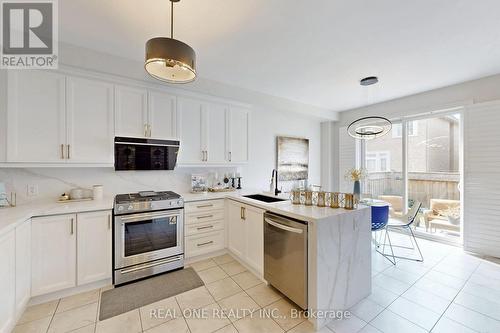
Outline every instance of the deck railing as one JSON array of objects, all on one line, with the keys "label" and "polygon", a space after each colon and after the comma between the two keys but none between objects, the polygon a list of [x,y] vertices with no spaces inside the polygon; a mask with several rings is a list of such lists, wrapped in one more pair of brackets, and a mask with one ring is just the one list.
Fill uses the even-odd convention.
[{"label": "deck railing", "polygon": [[[445,199],[460,200],[459,182],[460,178],[459,173],[425,172],[410,172],[408,182],[409,200],[421,201],[424,207],[429,208],[430,199]],[[403,177],[401,172],[370,172],[364,183],[364,187],[363,192],[370,195],[374,199],[381,195],[398,195],[402,196],[403,190]]]}]

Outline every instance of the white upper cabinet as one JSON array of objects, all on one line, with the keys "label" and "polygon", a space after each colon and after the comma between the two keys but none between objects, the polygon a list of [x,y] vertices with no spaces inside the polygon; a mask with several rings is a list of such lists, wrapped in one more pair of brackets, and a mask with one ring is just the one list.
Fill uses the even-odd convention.
[{"label": "white upper cabinet", "polygon": [[178,163],[195,164],[202,163],[205,159],[204,146],[205,148],[204,135],[205,137],[204,119],[205,107],[203,103],[197,100],[189,98],[178,98],[178,116],[180,120],[180,145],[178,159]]},{"label": "white upper cabinet", "polygon": [[149,124],[149,136],[156,139],[177,139],[177,123],[176,100],[175,96],[162,92],[154,91],[150,91],[148,96]]},{"label": "white upper cabinet", "polygon": [[112,224],[110,211],[101,211],[99,212],[93,212],[77,213],[77,220],[77,284],[81,285],[105,279],[110,279],[112,274]]},{"label": "white upper cabinet", "polygon": [[146,89],[137,88],[117,85],[115,88],[115,132],[116,136],[135,137],[147,137],[149,133],[148,122],[148,93]]},{"label": "white upper cabinet", "polygon": [[48,71],[24,70],[20,71],[8,71],[8,99],[7,156],[7,162],[62,163],[66,162],[63,155],[66,141],[65,96],[65,76]]},{"label": "white upper cabinet", "polygon": [[192,98],[179,98],[178,107],[178,115],[180,126],[180,134],[181,146],[179,152],[179,158],[178,162],[181,164],[216,165],[232,163],[243,163],[248,161],[248,119],[249,111],[246,109],[236,109],[233,111],[230,106],[224,104],[209,102]]},{"label": "white upper cabinet", "polygon": [[248,162],[248,158],[249,126],[249,109],[235,108],[231,107],[229,114],[228,137],[228,162],[241,163]]},{"label": "white upper cabinet", "polygon": [[205,156],[205,162],[220,164],[227,161],[226,156],[227,158],[226,152],[227,124],[228,108],[223,105],[211,103],[207,105],[205,117],[204,116],[205,122],[204,126],[205,128],[204,146]]},{"label": "white upper cabinet", "polygon": [[67,97],[67,144],[65,154],[67,160],[71,163],[113,163],[113,156],[114,152],[113,145],[114,119],[113,121],[113,85],[99,81],[80,78],[68,77],[66,89]]}]

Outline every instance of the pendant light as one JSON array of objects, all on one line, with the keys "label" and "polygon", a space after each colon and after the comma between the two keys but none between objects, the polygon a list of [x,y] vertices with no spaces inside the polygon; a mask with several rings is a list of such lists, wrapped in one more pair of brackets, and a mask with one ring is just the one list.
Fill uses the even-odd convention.
[{"label": "pendant light", "polygon": [[158,37],[148,40],[146,44],[145,70],[154,78],[169,83],[187,83],[193,81],[196,76],[196,55],[194,50],[187,44],[173,38],[173,10],[174,2],[178,2],[181,0],[170,0],[171,4],[171,30],[170,38],[164,37]]},{"label": "pendant light", "polygon": [[[374,139],[385,135],[391,130],[392,126],[391,121],[384,117],[378,116],[371,116],[358,119],[352,122],[348,127],[347,131],[350,136],[357,139],[368,140]],[[370,86],[378,83],[378,78],[375,76],[369,76],[360,80],[360,86]]]}]

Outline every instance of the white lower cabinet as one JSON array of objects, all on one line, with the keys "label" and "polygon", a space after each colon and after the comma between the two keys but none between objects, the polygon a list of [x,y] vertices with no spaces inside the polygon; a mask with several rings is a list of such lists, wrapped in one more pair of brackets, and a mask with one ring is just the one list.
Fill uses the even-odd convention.
[{"label": "white lower cabinet", "polygon": [[208,201],[202,201],[186,203],[185,208],[185,225],[184,229],[185,241],[185,257],[189,258],[224,249],[225,245],[224,204],[224,200],[210,200]]},{"label": "white lower cabinet", "polygon": [[32,296],[37,296],[64,289],[76,286],[76,214],[62,215],[32,218]]},{"label": "white lower cabinet", "polygon": [[31,254],[32,258],[31,273],[31,296],[37,296],[106,279],[111,277],[112,236],[111,211],[98,211],[82,213],[32,218],[32,249]]},{"label": "white lower cabinet", "polygon": [[263,273],[263,250],[264,246],[263,235],[263,220],[264,210],[232,200],[228,200],[227,222],[228,228],[228,249],[242,261],[261,274]]},{"label": "white lower cabinet", "polygon": [[77,284],[80,285],[111,278],[112,270],[112,253],[111,249],[112,245],[112,224],[110,211],[100,211],[96,212],[77,213]]},{"label": "white lower cabinet", "polygon": [[0,296],[0,332],[9,332],[14,323],[16,310],[16,306],[15,302],[16,298],[16,279],[15,274],[16,270],[15,259],[15,230],[13,230],[0,237]]},{"label": "white lower cabinet", "polygon": [[16,228],[16,252],[15,256],[16,264],[16,268],[15,272],[16,276],[16,314],[20,314],[24,309],[30,298],[31,294],[31,220],[27,220]]}]

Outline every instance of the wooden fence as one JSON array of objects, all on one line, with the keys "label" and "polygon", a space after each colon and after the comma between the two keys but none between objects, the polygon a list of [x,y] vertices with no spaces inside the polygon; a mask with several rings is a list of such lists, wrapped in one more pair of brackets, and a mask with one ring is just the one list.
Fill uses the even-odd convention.
[{"label": "wooden fence", "polygon": [[[416,173],[409,173],[409,199],[423,202],[423,207],[429,208],[430,199],[447,199],[460,200],[459,181],[460,177],[458,173]],[[381,195],[398,195],[402,196],[403,192],[403,178],[401,173],[389,172],[377,172],[375,173],[370,173],[364,183],[364,187],[363,192],[369,195],[373,198],[377,198]]]}]

